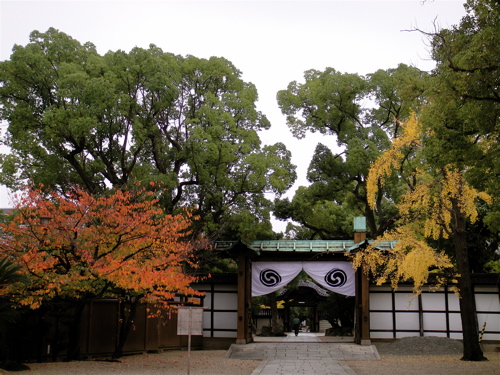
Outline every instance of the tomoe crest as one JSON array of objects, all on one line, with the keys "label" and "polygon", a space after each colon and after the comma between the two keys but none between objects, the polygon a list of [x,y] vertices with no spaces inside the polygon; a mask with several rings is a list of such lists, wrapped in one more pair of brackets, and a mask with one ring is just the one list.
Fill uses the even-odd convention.
[{"label": "tomoe crest", "polygon": [[281,277],[277,271],[270,269],[265,269],[260,272],[260,280],[262,284],[268,287],[271,287],[276,285],[280,283],[281,281]]},{"label": "tomoe crest", "polygon": [[326,274],[324,279],[327,284],[332,287],[339,287],[344,286],[347,280],[347,276],[346,274],[343,270],[335,268],[331,270]]}]

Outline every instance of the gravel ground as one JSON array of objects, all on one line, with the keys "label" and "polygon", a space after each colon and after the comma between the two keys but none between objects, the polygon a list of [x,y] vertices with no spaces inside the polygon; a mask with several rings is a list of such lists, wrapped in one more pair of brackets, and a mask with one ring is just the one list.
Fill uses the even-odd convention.
[{"label": "gravel ground", "polygon": [[488,360],[479,362],[461,361],[463,347],[462,342],[442,337],[409,337],[390,342],[374,342],[381,357],[381,361],[345,361],[347,365],[359,375],[467,375],[500,375],[500,351],[489,351],[484,353]]},{"label": "gravel ground", "polygon": [[[50,363],[29,363],[30,370],[17,373],[19,374],[62,375],[97,375],[106,374],[149,375],[157,374],[170,375],[187,374],[188,351],[166,351],[162,353],[125,356],[117,362],[99,361],[94,360]],[[201,350],[197,351],[191,351],[190,374],[195,375],[250,375],[262,361],[226,359],[226,350]],[[0,375],[12,373],[0,369]]]},{"label": "gravel ground", "polygon": [[[469,362],[460,360],[462,351],[461,342],[444,338],[430,337],[423,338],[405,338],[390,343],[374,342],[381,357],[381,361],[345,361],[345,363],[359,375],[500,375],[500,352],[484,352],[489,360],[480,362]],[[22,372],[19,374],[62,375],[86,375],[115,374],[142,375],[155,374],[170,375],[187,374],[188,351],[166,351],[162,353],[127,356],[116,362],[96,361],[92,360],[79,362],[37,363],[28,364],[31,370]],[[226,350],[191,351],[190,375],[250,375],[261,362],[254,360],[225,359]],[[0,369],[0,375],[12,373]]]}]

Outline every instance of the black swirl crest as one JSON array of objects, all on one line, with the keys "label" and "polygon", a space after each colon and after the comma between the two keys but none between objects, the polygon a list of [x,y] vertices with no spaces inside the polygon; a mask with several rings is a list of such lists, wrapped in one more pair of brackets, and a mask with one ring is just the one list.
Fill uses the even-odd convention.
[{"label": "black swirl crest", "polygon": [[277,271],[270,269],[265,269],[260,272],[260,280],[262,284],[268,287],[271,287],[276,285],[280,283],[281,281],[281,277]]},{"label": "black swirl crest", "polygon": [[345,272],[343,270],[339,269],[332,269],[327,273],[325,277],[325,281],[329,286],[334,287],[339,287],[343,286],[346,282],[347,280],[347,276]]}]

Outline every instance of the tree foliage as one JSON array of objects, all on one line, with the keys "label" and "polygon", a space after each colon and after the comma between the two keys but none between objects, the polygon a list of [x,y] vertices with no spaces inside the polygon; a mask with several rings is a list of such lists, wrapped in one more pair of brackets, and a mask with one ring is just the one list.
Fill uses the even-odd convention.
[{"label": "tree foliage", "polygon": [[[308,179],[312,184],[307,188],[309,199],[306,204],[324,205],[328,202],[352,216],[365,216],[372,236],[379,235],[392,225],[395,213],[394,204],[400,192],[396,177],[385,188],[385,195],[388,199],[382,201],[375,207],[369,207],[366,197],[366,180],[371,162],[375,160],[382,151],[389,147],[392,138],[400,134],[400,122],[409,116],[411,106],[419,108],[424,86],[425,73],[401,64],[397,69],[380,70],[365,77],[355,74],[341,73],[330,67],[323,71],[310,70],[305,73],[305,83],[290,82],[287,89],[278,92],[278,101],[282,111],[287,117],[287,122],[294,135],[299,138],[306,136],[307,132],[317,132],[333,137],[330,145],[318,144],[308,170]],[[277,217],[283,219],[290,218],[308,228],[314,236],[322,238],[339,238],[346,235],[334,227],[316,226],[322,221],[321,214],[305,216],[301,191],[292,201],[280,200],[275,202]],[[335,142],[338,153],[333,153]]]},{"label": "tree foliage", "polygon": [[[498,171],[499,69],[500,7],[497,2],[486,0],[469,0],[466,5],[467,14],[457,26],[427,34],[431,37],[432,54],[438,65],[429,78],[426,103],[418,113],[419,121],[413,120],[407,123],[407,135],[394,140],[392,149],[375,162],[371,170],[373,178],[369,185],[369,196],[373,203],[373,192],[381,188],[380,178],[389,175],[395,167],[406,172],[400,175],[408,181],[408,190],[398,205],[402,218],[396,231],[387,234],[385,238],[398,238],[398,246],[386,257],[381,257],[380,253],[371,249],[364,253],[357,254],[357,262],[365,261],[373,272],[382,275],[380,281],[390,278],[394,280],[411,277],[417,286],[426,280],[429,268],[443,269],[449,260],[442,254],[437,254],[429,244],[442,244],[441,239],[450,238],[453,244],[460,304],[465,360],[483,360],[484,356],[478,342],[478,326],[474,294],[472,288],[470,258],[474,256],[469,245],[472,235],[468,232],[479,218],[483,219],[482,227],[488,226],[491,233],[498,232],[498,202],[492,198],[498,194]],[[498,244],[498,237],[489,236],[482,242],[486,243],[491,239]],[[492,248],[485,243],[485,248]]]},{"label": "tree foliage", "polygon": [[0,366],[4,367],[3,365],[10,360],[10,344],[15,330],[13,328],[21,315],[17,305],[10,300],[9,289],[14,284],[26,284],[27,279],[20,271],[21,267],[13,262],[7,255],[0,259]]},{"label": "tree foliage", "polygon": [[329,239],[347,239],[352,237],[352,224],[354,215],[348,213],[351,211],[346,202],[342,205],[327,199],[318,199],[318,196],[314,195],[314,189],[301,186],[297,189],[293,198],[290,202],[287,198],[275,202],[274,213],[276,217],[285,219],[291,217],[297,222],[303,224],[298,226],[288,223],[286,233],[287,237],[299,240],[304,239],[320,238],[324,240]]},{"label": "tree foliage", "polygon": [[11,286],[10,293],[14,293],[21,305],[37,308],[45,301],[60,298],[80,299],[118,294],[122,291],[159,305],[165,304],[177,294],[198,295],[189,285],[196,279],[184,272],[185,264],[195,267],[196,242],[182,240],[189,235],[188,228],[192,219],[189,210],[177,215],[166,214],[153,196],[142,189],[135,191],[115,191],[110,195],[96,198],[82,190],[76,190],[65,197],[54,193],[47,198],[39,189],[28,189],[19,199],[16,205],[17,212],[11,222],[2,225],[3,236],[0,246],[2,253],[15,261],[30,281],[29,286]]},{"label": "tree foliage", "polygon": [[[455,221],[453,217],[457,213],[473,222],[477,220],[478,212],[476,206],[477,198],[491,203],[491,197],[484,192],[480,192],[468,185],[459,170],[450,166],[440,171],[433,171],[418,158],[418,165],[407,178],[409,187],[397,206],[401,217],[396,229],[386,232],[380,239],[384,241],[398,241],[388,257],[377,249],[377,244],[370,245],[366,251],[357,253],[354,257],[354,263],[358,267],[363,263],[377,278],[377,283],[381,284],[390,280],[394,288],[402,281],[413,281],[417,294],[428,279],[429,270],[435,269],[443,271],[453,266],[447,255],[434,249],[428,244],[427,239],[448,238],[453,235]],[[408,149],[420,149],[422,142],[421,128],[416,118],[414,117],[406,123],[401,137],[395,139],[392,146],[373,163],[367,183],[369,204],[374,206],[379,187],[384,185],[386,176],[391,175],[393,169],[402,169],[402,164],[407,161]]]},{"label": "tree foliage", "polygon": [[[479,189],[489,191],[492,196],[498,196],[500,170],[498,160],[499,151],[500,81],[500,7],[497,1],[483,0],[469,0],[465,5],[467,14],[458,25],[429,34],[431,39],[432,55],[437,64],[428,93],[429,101],[421,115],[422,125],[433,131],[434,137],[426,141],[426,156],[429,161],[440,167],[455,162],[464,173],[468,182]],[[499,208],[495,205],[485,219],[496,232],[500,232]]]},{"label": "tree foliage", "polygon": [[12,259],[5,255],[0,261],[0,335],[1,339],[0,348],[2,353],[6,343],[4,341],[5,337],[4,334],[7,328],[10,325],[15,322],[18,317],[18,312],[14,309],[15,305],[10,301],[9,290],[13,284],[26,285],[27,279],[20,271],[22,267],[14,263]]},{"label": "tree foliage", "polygon": [[447,255],[429,245],[429,239],[452,238],[454,243],[458,285],[464,341],[464,359],[481,361],[484,357],[477,341],[478,327],[474,296],[472,292],[466,226],[467,221],[474,223],[478,217],[477,203],[481,200],[486,203],[492,203],[491,196],[474,188],[465,180],[463,171],[455,164],[436,169],[434,165],[425,162],[424,154],[421,150],[421,145],[426,145],[426,139],[434,137],[433,133],[425,132],[414,117],[407,123],[402,136],[394,141],[392,148],[388,150],[375,162],[370,170],[368,194],[370,204],[374,204],[378,188],[383,185],[384,178],[391,173],[392,168],[401,169],[406,160],[412,160],[401,150],[411,148],[417,149],[414,157],[420,166],[411,170],[409,187],[397,206],[402,217],[395,230],[385,233],[379,240],[397,240],[396,246],[386,254],[377,249],[377,242],[368,246],[366,250],[357,252],[353,257],[356,268],[362,265],[376,277],[378,284],[390,281],[395,289],[399,282],[411,280],[414,284],[414,291],[419,293],[423,285],[428,282],[429,272],[433,270],[443,271],[454,266]]},{"label": "tree foliage", "polygon": [[[134,48],[130,52],[110,51],[101,57],[91,43],[82,44],[62,32],[51,28],[45,33],[33,32],[26,46],[15,45],[10,60],[0,63],[0,118],[9,122],[5,142],[13,153],[2,156],[0,181],[13,189],[29,180],[64,192],[76,184],[91,193],[104,193],[108,187],[122,188],[140,180],[149,190],[155,190],[162,206],[169,214],[184,206],[194,207],[199,218],[196,229],[215,236],[228,231],[237,232],[241,216],[253,215],[268,222],[270,204],[263,193],[282,193],[290,187],[295,179],[295,167],[290,163],[291,154],[282,143],[262,146],[257,132],[270,127],[269,120],[254,107],[258,98],[255,86],[241,80],[241,72],[224,58],[199,59],[193,56],[183,57],[165,52],[152,44],[148,49]],[[164,185],[149,186],[150,181],[160,182]]]},{"label": "tree foliage", "polygon": [[328,321],[332,326],[332,327],[337,329],[341,326],[344,330],[342,336],[349,331],[352,332],[355,320],[355,298],[335,293],[331,293],[325,301],[321,301],[318,305],[318,309],[324,312],[322,318]]},{"label": "tree foliage", "polygon": [[[499,175],[498,151],[500,108],[499,104],[500,62],[499,44],[500,38],[500,6],[497,1],[485,0],[468,0],[465,6],[467,14],[458,25],[430,34],[433,58],[437,61],[437,66],[432,76],[428,103],[420,115],[425,134],[433,135],[426,138],[423,150],[427,162],[432,168],[447,174],[446,178],[455,179],[460,178],[459,191],[464,197],[458,194],[450,198],[452,213],[453,240],[456,264],[459,274],[460,304],[464,342],[464,360],[481,360],[485,358],[477,342],[478,329],[475,302],[471,284],[469,259],[472,255],[468,241],[470,237],[467,232],[467,216],[475,217],[474,213],[464,205],[464,199],[470,201],[470,196],[475,193],[468,186],[487,192],[493,198],[498,197]],[[498,199],[493,199],[488,211],[484,216],[484,224],[488,226],[490,231],[497,234],[497,244],[500,228]],[[458,171],[458,177],[453,176]]]}]

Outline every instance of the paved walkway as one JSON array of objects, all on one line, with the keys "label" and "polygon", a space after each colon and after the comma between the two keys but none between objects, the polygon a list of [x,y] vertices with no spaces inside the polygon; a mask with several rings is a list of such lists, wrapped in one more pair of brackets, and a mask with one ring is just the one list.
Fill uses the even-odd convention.
[{"label": "paved walkway", "polygon": [[345,360],[379,360],[380,356],[375,346],[362,346],[351,343],[329,343],[323,342],[313,333],[300,333],[297,337],[290,333],[282,342],[260,342],[243,345],[232,345],[226,356],[231,358],[263,360],[261,364],[255,369],[252,375],[293,375],[297,374],[310,375],[324,375],[328,374],[337,375],[355,375],[355,372],[344,363]]}]

